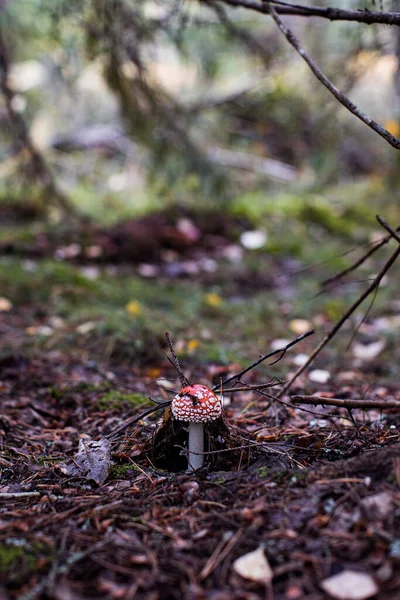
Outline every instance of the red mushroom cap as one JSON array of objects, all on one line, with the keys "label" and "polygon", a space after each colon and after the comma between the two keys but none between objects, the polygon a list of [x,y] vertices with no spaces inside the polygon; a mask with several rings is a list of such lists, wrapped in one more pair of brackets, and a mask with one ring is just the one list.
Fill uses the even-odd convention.
[{"label": "red mushroom cap", "polygon": [[220,416],[222,411],[221,403],[218,397],[207,387],[201,384],[195,384],[183,388],[174,398],[171,405],[172,413],[175,419],[191,422],[199,423],[214,420]]}]

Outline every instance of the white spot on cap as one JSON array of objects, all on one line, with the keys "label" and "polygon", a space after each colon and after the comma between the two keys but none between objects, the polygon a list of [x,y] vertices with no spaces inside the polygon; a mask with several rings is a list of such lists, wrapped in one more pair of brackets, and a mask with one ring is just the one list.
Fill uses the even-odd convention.
[{"label": "white spot on cap", "polygon": [[174,419],[197,423],[206,422],[217,419],[221,414],[222,410],[221,403],[217,396],[208,388],[200,383],[183,388],[173,399],[171,407]]}]

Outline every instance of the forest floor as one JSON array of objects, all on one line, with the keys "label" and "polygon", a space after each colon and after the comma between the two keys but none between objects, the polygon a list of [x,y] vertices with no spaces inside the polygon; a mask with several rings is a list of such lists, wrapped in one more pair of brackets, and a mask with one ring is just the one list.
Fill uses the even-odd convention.
[{"label": "forest floor", "polygon": [[[311,274],[303,269],[318,245],[318,238],[306,257],[289,258],[248,248],[258,235],[243,236],[251,227],[244,219],[212,219],[185,214],[182,220],[161,214],[112,228],[70,235],[33,229],[27,237],[4,231],[0,237],[0,398],[0,600],[111,598],[214,600],[321,600],[325,598],[396,600],[400,587],[400,418],[398,408],[364,410],[290,403],[291,394],[323,395],[328,398],[400,401],[398,327],[400,316],[397,277],[390,277],[348,351],[347,347],[359,322],[352,320],[280,401],[251,390],[225,393],[224,424],[232,434],[229,442],[219,433],[208,445],[219,450],[206,455],[206,466],[194,474],[185,471],[184,430],[176,432],[168,411],[140,417],[153,406],[148,397],[166,402],[180,386],[175,371],[163,353],[165,329],[170,331],[187,379],[213,386],[312,327],[318,332],[289,350],[278,364],[252,369],[243,379],[245,386],[288,379],[359,292],[359,286],[376,268],[382,256],[348,286],[337,285],[330,293],[318,297],[318,282],[346,264],[332,238]],[[325,254],[336,257],[327,266]]]}]

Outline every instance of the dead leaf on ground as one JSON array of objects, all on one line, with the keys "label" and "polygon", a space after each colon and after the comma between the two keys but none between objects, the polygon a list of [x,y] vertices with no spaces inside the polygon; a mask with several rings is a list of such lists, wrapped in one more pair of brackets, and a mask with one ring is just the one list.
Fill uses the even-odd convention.
[{"label": "dead leaf on ground", "polygon": [[377,357],[385,348],[385,342],[381,340],[372,343],[366,344],[357,343],[353,345],[352,352],[354,357],[364,360],[371,360]]},{"label": "dead leaf on ground", "polygon": [[6,312],[10,311],[12,307],[12,303],[6,298],[4,297],[0,297],[0,311],[2,312]]},{"label": "dead leaf on ground", "polygon": [[60,465],[61,471],[68,476],[84,478],[95,481],[98,485],[102,485],[108,476],[110,465],[111,443],[106,439],[102,438],[98,441],[92,440],[85,440],[81,438],[79,441],[79,446],[77,454],[69,461]]},{"label": "dead leaf on ground", "polygon": [[370,575],[349,570],[345,570],[340,573],[324,580],[321,584],[322,589],[330,596],[336,600],[367,600],[378,593],[378,587],[375,581]]},{"label": "dead leaf on ground", "polygon": [[242,577],[264,585],[268,585],[271,582],[273,574],[271,568],[262,548],[260,546],[259,548],[242,556],[234,561],[233,566],[234,571]]}]

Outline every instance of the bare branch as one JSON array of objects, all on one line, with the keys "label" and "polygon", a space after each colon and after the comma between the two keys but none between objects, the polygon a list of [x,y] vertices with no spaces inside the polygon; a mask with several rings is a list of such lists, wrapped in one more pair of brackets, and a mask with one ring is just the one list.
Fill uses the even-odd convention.
[{"label": "bare branch", "polygon": [[172,357],[174,366],[178,374],[181,384],[185,387],[190,385],[190,383],[184,374],[179,363],[177,356],[173,347],[173,345],[172,341],[168,332],[166,332],[165,335],[166,340],[168,344]]},{"label": "bare branch", "polygon": [[253,0],[218,0],[228,5],[238,8],[243,7],[264,14],[269,14],[270,10],[269,5],[273,3],[275,11],[279,14],[294,15],[305,17],[318,17],[327,19],[331,21],[350,21],[362,23],[369,25],[371,24],[400,25],[400,13],[394,12],[383,12],[369,11],[368,9],[360,10],[347,10],[327,7],[309,6],[304,6],[292,3],[275,0],[265,1],[261,3]]},{"label": "bare branch", "polygon": [[136,416],[131,418],[120,426],[115,429],[104,437],[108,440],[114,438],[118,434],[125,430],[131,425],[138,422],[147,416],[163,408],[167,408],[170,404],[170,401],[163,402],[157,403],[157,406],[153,407],[146,411],[142,413],[137,417]]},{"label": "bare branch", "polygon": [[327,398],[317,396],[308,396],[296,395],[289,398],[293,403],[300,404],[307,404],[315,406],[320,405],[325,405],[341,407],[347,409],[383,409],[400,408],[400,402],[393,400],[377,400],[349,399]]},{"label": "bare branch", "polygon": [[[315,349],[304,364],[297,370],[290,381],[284,385],[278,393],[278,397],[280,397],[288,391],[294,382],[306,369],[312,362],[315,358],[340,329],[345,322],[351,315],[362,303],[379,285],[384,276],[394,263],[400,254],[400,242],[395,251],[390,257],[370,285],[364,292],[350,307],[327,334]],[[389,228],[391,235],[400,241],[400,237],[378,214],[377,219],[385,228]]]},{"label": "bare branch", "polygon": [[[352,265],[322,281],[321,286],[325,287],[337,281],[345,276],[357,268],[362,264],[379,249],[383,246],[388,243],[392,236],[393,235],[389,235],[381,239],[381,241],[373,245],[373,247],[369,249],[367,253],[361,257],[354,263]],[[395,230],[400,232],[400,226]]]},{"label": "bare branch", "polygon": [[288,28],[284,24],[278,15],[275,9],[270,5],[269,12],[280,30],[289,42],[308,65],[316,77],[341,104],[355,116],[386,140],[390,145],[396,149],[400,149],[400,140],[394,136],[387,130],[363,112],[333,84],[308,55],[302,47],[293,32]]},{"label": "bare branch", "polygon": [[271,364],[274,364],[283,358],[289,348],[290,348],[311,335],[315,333],[315,330],[309,330],[309,331],[301,335],[282,348],[272,351],[267,354],[262,356],[256,361],[237,374],[231,376],[227,379],[221,383],[216,384],[212,389],[213,391],[217,391],[219,388],[234,380],[238,380],[245,374],[260,364],[267,359],[275,355],[279,354],[281,355],[278,360],[275,361]]}]

